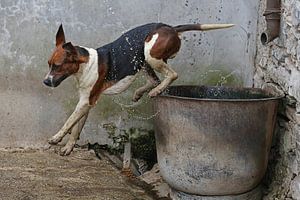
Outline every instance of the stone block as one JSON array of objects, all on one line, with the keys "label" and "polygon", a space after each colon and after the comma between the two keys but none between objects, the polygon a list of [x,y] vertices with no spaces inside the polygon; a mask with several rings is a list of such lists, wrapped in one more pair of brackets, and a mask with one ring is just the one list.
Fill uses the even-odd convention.
[{"label": "stone block", "polygon": [[282,48],[276,48],[272,51],[272,55],[274,59],[275,58],[278,62],[284,63],[285,61],[285,59],[287,56],[285,52]]},{"label": "stone block", "polygon": [[272,94],[279,96],[284,96],[285,94],[279,86],[275,84],[271,83],[265,83],[262,88],[271,93]]},{"label": "stone block", "polygon": [[263,68],[265,68],[267,64],[268,59],[266,57],[262,57],[259,62],[259,66]]},{"label": "stone block", "polygon": [[289,87],[290,76],[290,71],[285,68],[282,66],[277,66],[274,64],[270,64],[267,69],[266,76],[267,76],[275,83],[281,86],[282,89],[286,92],[288,91]]},{"label": "stone block", "polygon": [[292,18],[292,22],[293,26],[298,26],[300,22],[300,2],[298,1],[296,1],[293,7]]},{"label": "stone block", "polygon": [[293,179],[295,180],[292,180],[290,187],[290,194],[293,199],[299,199],[300,195],[300,176],[298,176]]},{"label": "stone block", "polygon": [[289,93],[297,99],[297,101],[300,101],[300,71],[296,69],[292,69],[289,83]]},{"label": "stone block", "polygon": [[298,111],[295,115],[296,122],[299,127],[300,125],[300,113]]},{"label": "stone block", "polygon": [[287,118],[288,117],[291,121],[296,122],[296,108],[290,106],[286,106],[285,114]]},{"label": "stone block", "polygon": [[300,113],[300,102],[296,102],[295,106],[296,105],[297,114],[298,113]]},{"label": "stone block", "polygon": [[300,60],[300,41],[298,41],[297,46],[297,53],[296,58],[299,62]]},{"label": "stone block", "polygon": [[259,76],[257,73],[254,75],[254,87],[258,88],[262,88],[262,87],[264,83],[263,77]]},{"label": "stone block", "polygon": [[296,52],[297,42],[296,38],[293,36],[294,35],[289,33],[287,42],[286,43],[286,49],[287,53],[293,55],[291,56],[296,56]]}]

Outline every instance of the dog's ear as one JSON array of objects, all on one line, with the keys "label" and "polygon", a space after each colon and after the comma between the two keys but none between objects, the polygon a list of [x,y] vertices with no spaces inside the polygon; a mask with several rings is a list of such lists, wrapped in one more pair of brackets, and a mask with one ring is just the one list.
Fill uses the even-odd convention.
[{"label": "dog's ear", "polygon": [[74,55],[78,55],[77,52],[76,48],[73,46],[71,42],[67,42],[69,43],[62,44],[64,45],[62,46],[65,51],[70,54]]},{"label": "dog's ear", "polygon": [[56,46],[57,46],[61,45],[65,43],[65,37],[63,28],[62,23],[59,27],[59,28],[56,35]]}]

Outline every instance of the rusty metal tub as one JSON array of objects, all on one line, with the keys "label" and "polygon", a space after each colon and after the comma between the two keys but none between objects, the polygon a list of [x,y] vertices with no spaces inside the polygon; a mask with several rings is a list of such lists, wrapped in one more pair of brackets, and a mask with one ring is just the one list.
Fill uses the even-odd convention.
[{"label": "rusty metal tub", "polygon": [[197,195],[235,195],[245,193],[256,187],[261,181],[265,173],[267,166],[269,152],[275,123],[278,104],[280,97],[275,97],[260,89],[246,88],[237,88],[194,86],[171,86],[161,95],[155,98],[154,103],[154,108],[158,113],[155,119],[155,126],[158,161],[161,173],[165,180],[173,189],[187,193]]}]

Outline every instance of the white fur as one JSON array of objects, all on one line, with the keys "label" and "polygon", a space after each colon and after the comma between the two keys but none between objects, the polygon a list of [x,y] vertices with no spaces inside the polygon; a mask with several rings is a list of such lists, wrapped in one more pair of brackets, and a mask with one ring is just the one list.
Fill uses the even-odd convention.
[{"label": "white fur", "polygon": [[158,70],[159,67],[160,69],[160,66],[164,63],[163,60],[157,59],[152,57],[150,53],[151,50],[157,40],[159,36],[159,34],[157,33],[155,34],[154,34],[149,42],[145,42],[145,46],[144,51],[145,60],[149,63],[152,68]]},{"label": "white fur", "polygon": [[157,33],[155,34],[154,34],[149,42],[145,42],[144,51],[145,60],[153,59],[150,54],[150,52],[155,43],[159,36],[159,34]]},{"label": "white fur", "polygon": [[118,94],[126,90],[136,78],[136,75],[130,75],[132,76],[127,76],[119,81],[117,83],[103,91],[103,94],[108,95],[113,95]]},{"label": "white fur", "polygon": [[50,70],[45,77],[45,79],[49,79],[47,78],[53,79],[53,75],[50,75],[51,70]]},{"label": "white fur", "polygon": [[96,50],[95,49],[83,47],[84,48],[89,52],[89,59],[88,63],[84,63],[80,65],[79,71],[75,74],[76,79],[77,79],[79,90],[80,99],[88,101],[89,99],[90,93],[97,81],[99,76],[98,71],[98,55]]},{"label": "white fur", "polygon": [[53,86],[53,75],[50,75],[51,69],[45,77],[45,79],[49,79],[51,83],[51,86]]}]

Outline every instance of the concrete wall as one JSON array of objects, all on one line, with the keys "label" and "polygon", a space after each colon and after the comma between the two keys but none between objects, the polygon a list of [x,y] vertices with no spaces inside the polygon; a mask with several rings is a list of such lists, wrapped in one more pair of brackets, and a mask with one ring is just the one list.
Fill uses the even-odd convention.
[{"label": "concrete wall", "polygon": [[[175,60],[170,62],[179,74],[176,84],[223,84],[252,86],[252,81],[255,50],[255,37],[257,20],[258,0],[253,1],[243,0],[215,0],[211,1],[203,0],[143,0],[88,0],[84,1],[78,0],[63,1],[43,0],[0,0],[0,127],[0,147],[39,147],[44,145],[47,138],[56,133],[62,125],[76,104],[77,94],[73,79],[69,78],[58,88],[53,90],[42,85],[42,80],[48,70],[47,60],[54,46],[55,34],[60,23],[63,23],[67,40],[80,45],[96,48],[115,39],[123,32],[138,25],[150,22],[163,22],[175,25],[187,23],[236,23],[236,27],[232,29],[209,32],[192,32],[184,34],[181,51]],[[101,97],[99,104],[91,113],[81,138],[82,142],[91,141],[104,143],[108,141],[106,133],[102,127],[103,124],[113,122],[120,128],[139,127],[152,128],[152,121],[151,100],[147,98],[136,104],[130,102],[134,86],[141,85],[143,81],[139,80],[129,91],[124,94],[113,97]]]},{"label": "concrete wall", "polygon": [[[300,199],[300,150],[299,146],[300,132],[300,69],[299,65],[300,61],[300,45],[299,41],[300,37],[299,31],[300,17],[300,0],[282,0],[281,36],[266,46],[263,46],[258,39],[257,46],[257,54],[255,74],[255,86],[265,88],[280,94],[285,95],[283,106],[280,111],[279,120],[277,126],[277,131],[274,140],[274,144],[271,150],[271,159],[269,163],[269,169],[266,178],[266,182],[269,186],[268,190],[268,194],[265,198],[265,200],[283,199],[288,200],[296,200]],[[261,0],[259,15],[259,22],[258,37],[265,30],[266,26],[265,21],[262,15],[265,9],[266,0]]]}]

